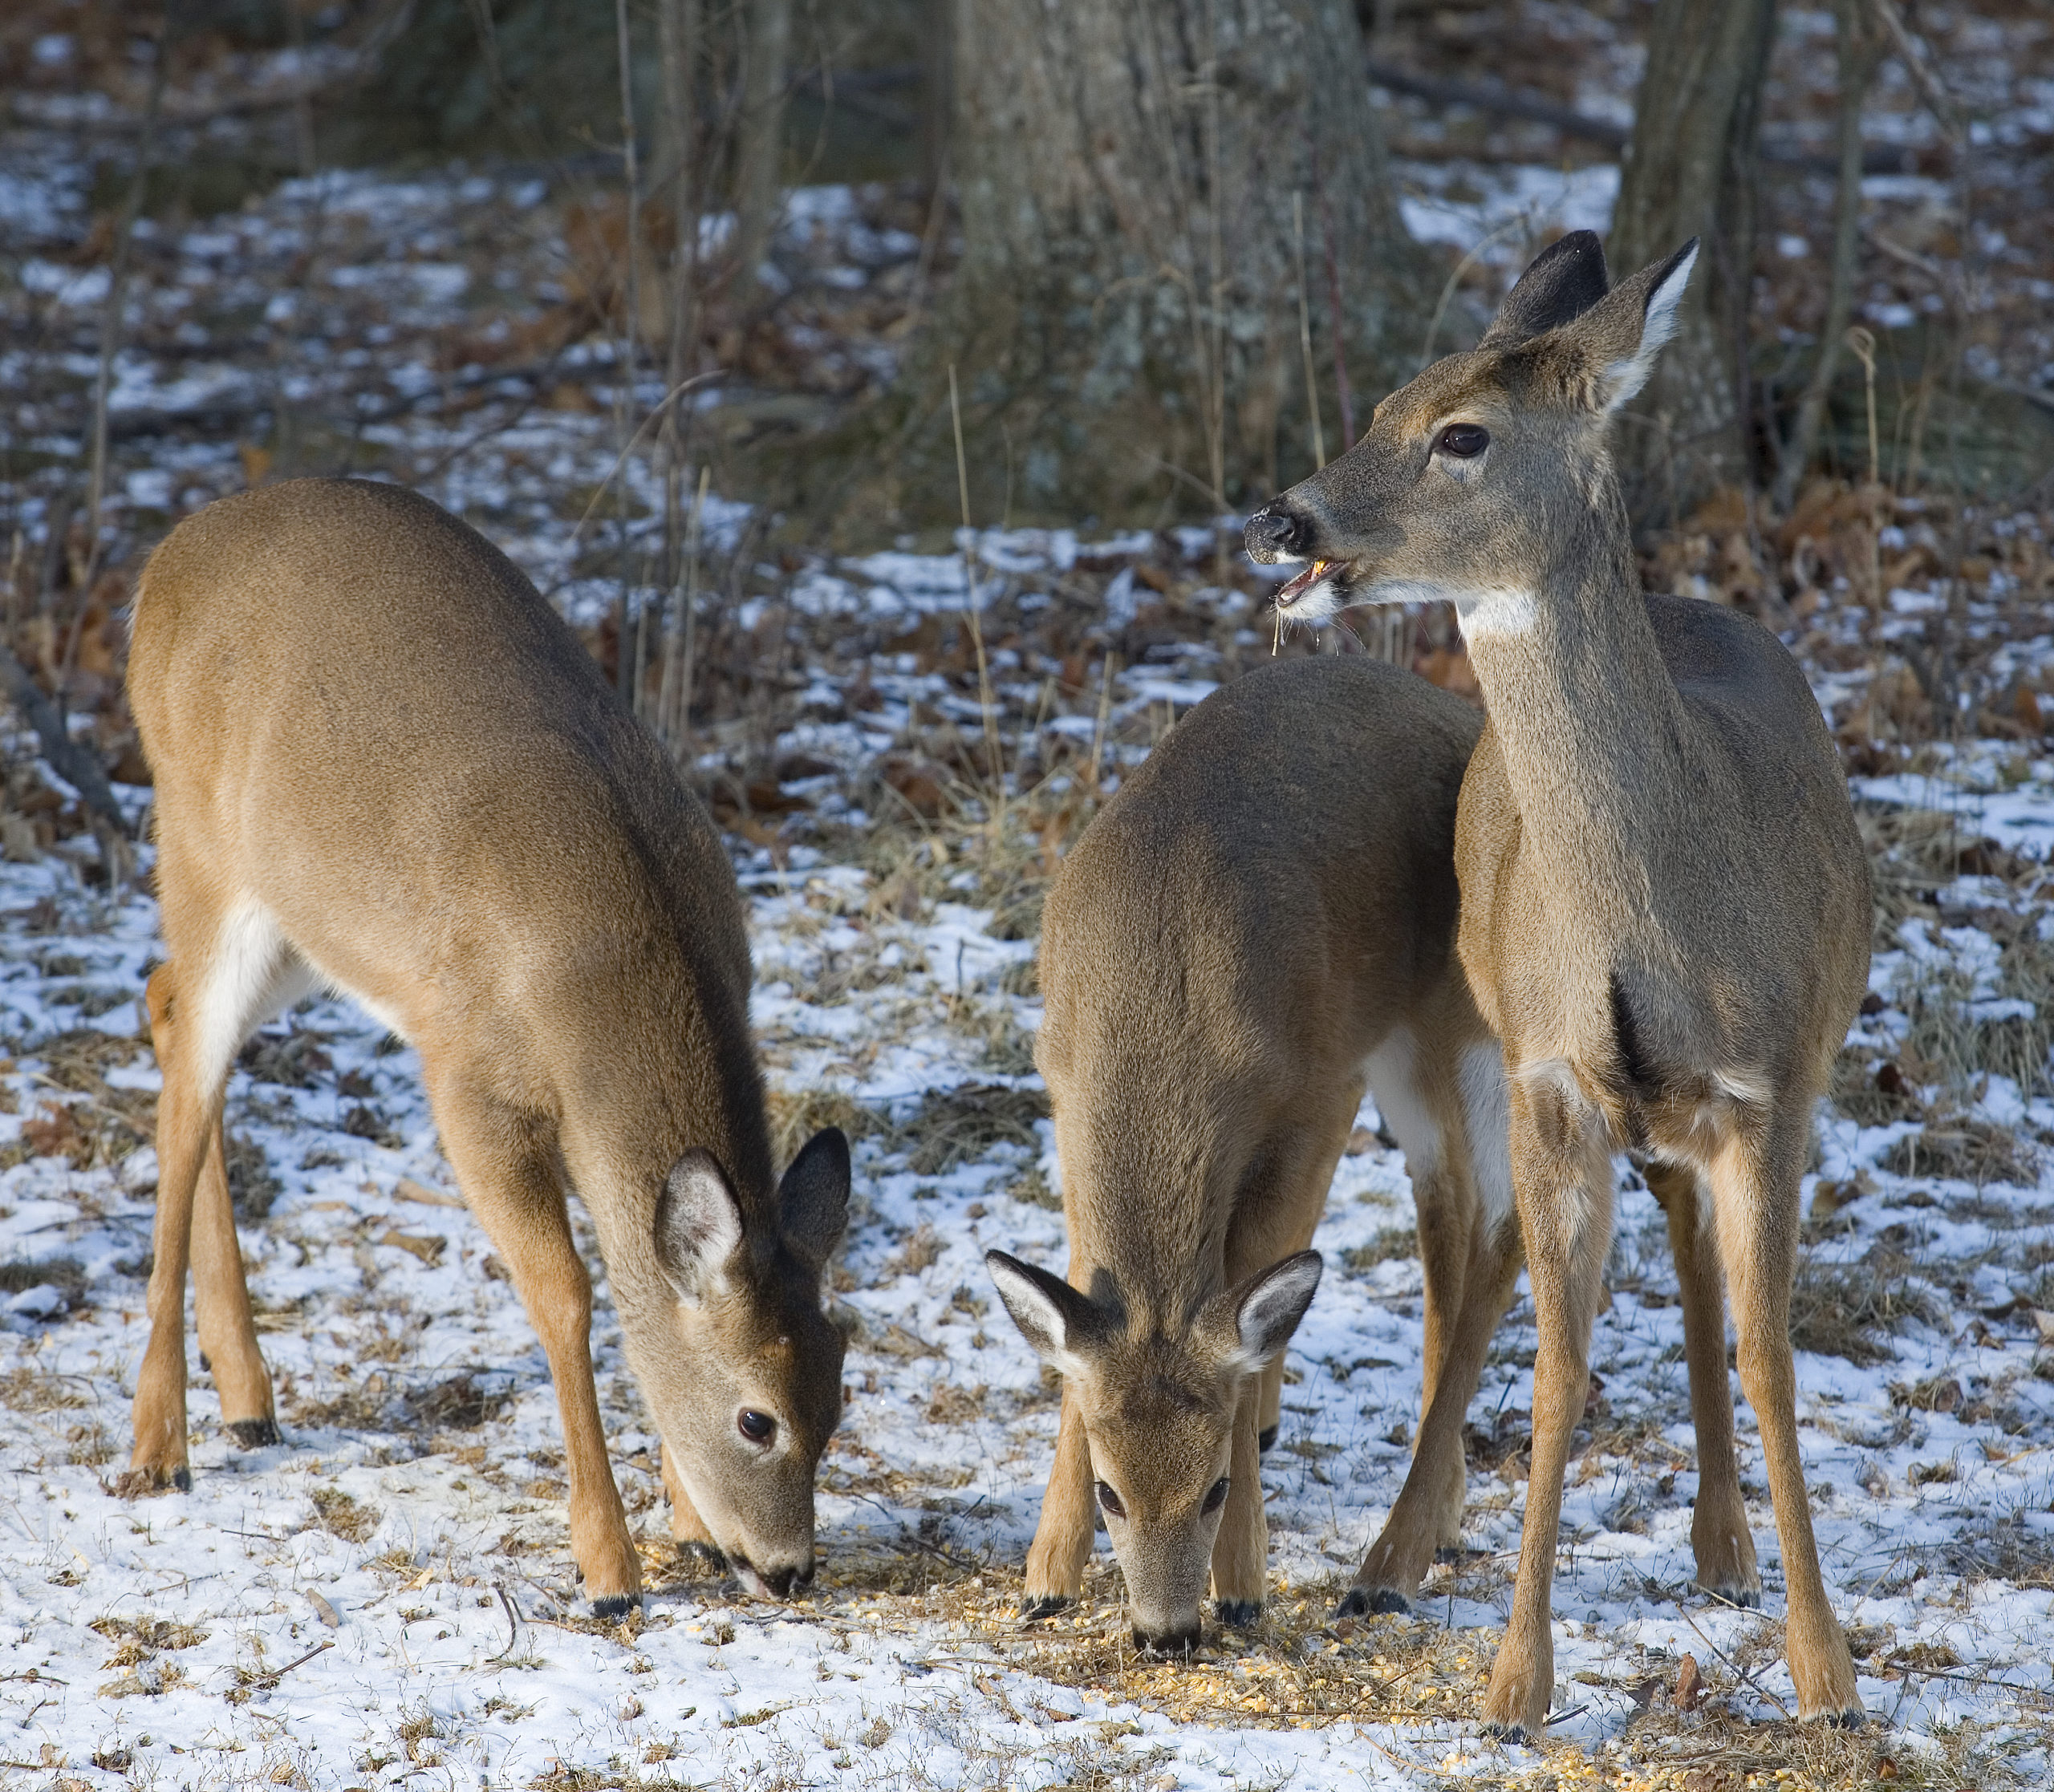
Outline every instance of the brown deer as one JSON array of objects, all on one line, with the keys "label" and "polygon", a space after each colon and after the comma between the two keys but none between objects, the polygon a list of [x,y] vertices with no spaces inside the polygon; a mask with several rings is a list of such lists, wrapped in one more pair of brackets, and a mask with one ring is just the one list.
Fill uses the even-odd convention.
[{"label": "brown deer", "polygon": [[[1463,788],[1457,833],[1460,960],[1509,1067],[1511,1163],[1538,1328],[1530,1480],[1513,1609],[1485,1700],[1486,1722],[1504,1734],[1537,1733],[1553,1688],[1549,1606],[1563,1473],[1586,1393],[1589,1341],[1612,1227],[1611,1151],[1642,1151],[1667,1219],[1679,1275],[1701,1474],[1692,1534],[1700,1584],[1742,1603],[1759,1603],[1760,1580],[1735,1467],[1720,1271],[1731,1291],[1742,1386],[1757,1415],[1787,1583],[1787,1648],[1802,1716],[1853,1724],[1863,1715],[1847,1644],[1825,1599],[1802,1480],[1788,1323],[1800,1193],[1816,1102],[1865,988],[1871,907],[1866,862],[1833,742],[1800,669],[1775,637],[1731,609],[1643,594],[1605,434],[1612,414],[1643,384],[1674,324],[1696,245],[1610,289],[1597,239],[1576,233],[1531,265],[1476,351],[1446,357],[1382,403],[1356,448],[1251,518],[1246,541],[1256,559],[1309,561],[1277,594],[1286,617],[1324,618],[1350,604],[1451,599],[1490,714]],[[1374,1551],[1344,1606],[1360,1610],[1419,1564],[1378,1563]],[[1462,1424],[1452,1401],[1429,1409],[1420,1453]],[[1466,1357],[1443,1370],[1446,1387],[1475,1383]],[[1480,1332],[1459,1337],[1457,1353],[1483,1351]]]},{"label": "brown deer", "polygon": [[[1258,1458],[1276,1435],[1282,1351],[1316,1291],[1321,1259],[1307,1248],[1366,1085],[1407,1153],[1426,1271],[1426,1392],[1431,1402],[1453,1335],[1494,1325],[1516,1273],[1501,1060],[1455,960],[1456,798],[1480,721],[1462,701],[1378,661],[1317,659],[1264,667],[1208,696],[1125,783],[1068,856],[1045,906],[1039,963],[1046,1012],[1036,1052],[1051,1094],[1070,1247],[1067,1282],[997,1251],[986,1259],[1001,1295],[1029,1343],[1065,1376],[1057,1453],[1026,1568],[1025,1611],[1040,1616],[1077,1596],[1093,1543],[1094,1494],[1124,1575],[1137,1644],[1174,1650],[1196,1641],[1208,1575],[1222,1622],[1254,1623],[1264,1592],[1267,1546]],[[1459,1539],[1464,1474],[1459,1434],[1415,1461],[1408,1483],[1427,1553]]]},{"label": "brown deer", "polygon": [[631,720],[576,637],[513,565],[474,532],[425,500],[390,484],[308,479],[225,499],[181,524],[147,563],[136,601],[128,690],[156,781],[156,876],[168,959],[150,978],[148,1001],[163,1079],[150,1339],[136,1384],[131,1486],[188,1485],[184,1286],[190,1255],[201,1334],[229,1429],[246,1447],[277,1439],[270,1385],[253,1328],[225,1178],[221,1116],[226,1074],[249,1031],[296,998],[322,987],[347,993],[418,1048],[440,1137],[465,1197],[504,1260],[546,1352],[565,1428],[571,1547],[595,1612],[617,1616],[639,1596],[639,1562],[608,1462],[589,1352],[591,1285],[569,1228],[566,1190],[574,1186],[595,1222],[631,1361],[661,1431],[674,1535],[719,1549],[752,1592],[781,1597],[812,1577],[815,1465],[840,1413],[842,1340],[821,1310],[821,1270],[845,1227],[850,1160],[839,1132],[818,1133],[773,1183],[761,1079],[747,1021],[751,965],[736,879],[712,824],[653,740]]}]

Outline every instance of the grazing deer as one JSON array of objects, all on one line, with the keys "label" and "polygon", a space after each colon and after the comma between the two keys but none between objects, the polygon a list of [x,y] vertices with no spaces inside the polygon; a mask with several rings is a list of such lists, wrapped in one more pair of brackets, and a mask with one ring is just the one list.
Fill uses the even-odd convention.
[{"label": "grazing deer", "polygon": [[[1588,1344],[1612,1228],[1611,1150],[1644,1152],[1678,1262],[1700,1464],[1693,1538],[1699,1584],[1741,1603],[1758,1603],[1760,1583],[1736,1470],[1720,1276],[1731,1288],[1742,1386],[1757,1415],[1787,1583],[1787,1648],[1802,1716],[1853,1724],[1863,1715],[1847,1644],[1825,1599],[1803,1482],[1788,1322],[1802,1178],[1817,1097],[1865,988],[1871,907],[1866,862],[1832,740],[1801,671],[1776,638],[1731,609],[1643,594],[1605,436],[1612,414],[1640,388],[1673,327],[1696,245],[1610,289],[1596,237],[1577,232],[1529,266],[1476,351],[1443,359],[1379,405],[1361,444],[1250,519],[1246,541],[1258,561],[1309,561],[1277,594],[1285,616],[1322,618],[1350,604],[1451,599],[1490,714],[1463,789],[1457,834],[1460,959],[1509,1067],[1511,1164],[1538,1327],[1531,1474],[1513,1610],[1485,1699],[1487,1722],[1504,1734],[1537,1733],[1553,1687],[1549,1605],[1563,1473],[1586,1393]],[[1427,1430],[1457,1433],[1463,1415],[1449,1402],[1428,1412]],[[1379,1589],[1373,1556],[1346,1604],[1361,1610]],[[1444,1371],[1449,1386],[1475,1379],[1466,1360]]]},{"label": "grazing deer", "polygon": [[[1177,1650],[1196,1641],[1208,1575],[1224,1623],[1254,1623],[1263,1597],[1268,1551],[1258,1458],[1276,1433],[1283,1350],[1316,1291],[1321,1259],[1307,1248],[1366,1084],[1405,1150],[1414,1185],[1426,1275],[1426,1387],[1430,1401],[1455,1332],[1495,1325],[1518,1267],[1498,1222],[1512,1206],[1500,1055],[1456,963],[1453,838],[1458,790],[1480,724],[1473,709],[1424,682],[1376,661],[1320,658],[1264,667],[1206,698],[1126,782],[1068,856],[1046,904],[1039,959],[1046,1012],[1036,1053],[1050,1091],[1070,1246],[1068,1281],[996,1251],[986,1258],[999,1292],[1029,1344],[1065,1376],[1057,1452],[1026,1568],[1026,1612],[1040,1616],[1076,1597],[1092,1545],[1094,1494],[1123,1572],[1138,1645]],[[1464,1472],[1460,1437],[1411,1467],[1426,1553],[1459,1537]]]},{"label": "grazing deer", "polygon": [[575,1187],[596,1224],[631,1360],[661,1431],[674,1535],[718,1547],[752,1592],[781,1598],[813,1575],[814,1470],[840,1413],[842,1340],[821,1310],[821,1269],[845,1227],[850,1161],[839,1132],[818,1133],[774,1184],[760,1074],[748,1025],[750,960],[736,882],[717,834],[656,744],[628,716],[576,638],[514,566],[470,529],[422,498],[388,484],[308,479],[219,501],[181,524],[149,559],[136,601],[128,690],[156,780],[156,874],[168,957],[147,995],[162,1080],[150,1339],[136,1384],[132,1486],[188,1485],[184,1286],[190,1252],[201,1336],[229,1429],[246,1447],[277,1440],[270,1384],[254,1335],[225,1178],[221,1117],[226,1075],[249,1031],[298,996],[323,987],[346,993],[417,1047],[444,1151],[510,1274],[546,1352],[565,1428],[571,1547],[595,1612],[616,1616],[639,1595],[640,1567],[607,1459],[590,1356],[591,1283],[571,1239],[566,1188]]}]

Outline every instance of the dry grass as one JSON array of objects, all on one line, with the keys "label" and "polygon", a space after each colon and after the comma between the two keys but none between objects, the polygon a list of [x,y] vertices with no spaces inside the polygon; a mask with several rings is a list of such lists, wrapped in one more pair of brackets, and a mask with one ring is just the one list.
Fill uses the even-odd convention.
[{"label": "dry grass", "polygon": [[1843,1358],[1861,1367],[1893,1360],[1895,1352],[1887,1340],[1913,1323],[1937,1324],[1941,1316],[1934,1299],[1913,1283],[1901,1259],[1872,1259],[1853,1264],[1826,1264],[1808,1253],[1801,1257],[1793,1286],[1791,1314],[1791,1338],[1795,1349]]},{"label": "dry grass", "polygon": [[346,1542],[362,1543],[375,1532],[383,1517],[377,1509],[359,1502],[353,1496],[335,1487],[315,1487],[309,1493],[323,1528]]},{"label": "dry grass", "polygon": [[408,1428],[424,1432],[476,1430],[511,1405],[514,1396],[510,1389],[480,1387],[474,1372],[468,1370],[425,1386],[408,1390],[400,1398]]}]

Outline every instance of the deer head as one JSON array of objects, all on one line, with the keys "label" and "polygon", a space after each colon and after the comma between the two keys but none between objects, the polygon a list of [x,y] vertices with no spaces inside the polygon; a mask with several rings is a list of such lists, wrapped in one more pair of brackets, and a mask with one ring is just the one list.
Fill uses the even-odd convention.
[{"label": "deer head", "polygon": [[1098,1502],[1125,1579],[1138,1647],[1179,1651],[1195,1644],[1216,1536],[1228,1493],[1233,1423],[1242,1385],[1282,1351],[1302,1319],[1318,1286],[1323,1261],[1316,1251],[1297,1253],[1203,1303],[1177,1335],[1135,1328],[1110,1279],[1089,1296],[1047,1271],[993,1250],[985,1262],[1007,1309],[1037,1354],[1062,1372],[1086,1428]]},{"label": "deer head", "polygon": [[1451,599],[1467,636],[1530,628],[1544,574],[1571,542],[1589,540],[1582,524],[1595,511],[1625,525],[1605,439],[1611,416],[1645,384],[1660,349],[1670,336],[1698,249],[1695,241],[1609,290],[1602,250],[1593,233],[1578,231],[1553,245],[1527,267],[1477,349],[1441,359],[1376,407],[1367,432],[1350,452],[1257,512],[1245,526],[1245,546],[1257,562],[1308,562],[1276,594],[1284,616],[1317,622],[1352,605]]},{"label": "deer head", "polygon": [[[653,1312],[623,1311],[623,1325],[673,1466],[702,1522],[746,1587],[760,1597],[784,1597],[814,1578],[814,1472],[841,1414],[844,1336],[821,1309],[822,1270],[844,1230],[851,1177],[846,1138],[831,1127],[815,1135],[793,1161],[778,1189],[776,1226],[749,1227],[722,1167],[705,1150],[688,1150],[670,1173],[655,1211],[655,1247],[667,1286]],[[651,1348],[635,1349],[637,1337],[668,1328],[672,1336]]]}]

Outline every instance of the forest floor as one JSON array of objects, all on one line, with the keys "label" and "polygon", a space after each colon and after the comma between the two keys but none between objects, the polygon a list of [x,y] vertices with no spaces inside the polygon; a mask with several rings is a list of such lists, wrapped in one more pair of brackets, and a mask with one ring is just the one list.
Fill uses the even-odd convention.
[{"label": "forest floor", "polygon": [[[1695,1485],[1679,1314],[1659,1211],[1629,1166],[1555,1591],[1557,1720],[1532,1748],[1481,1740],[1473,1719],[1509,1604],[1536,1343],[1523,1297],[1497,1337],[1469,1427],[1471,1497],[1462,1560],[1437,1565],[1414,1616],[1333,1624],[1329,1613],[1402,1482],[1419,1413],[1421,1279],[1402,1158],[1365,1108],[1315,1242],[1331,1272],[1289,1356],[1284,1429],[1266,1466],[1271,1601],[1248,1637],[1212,1634],[1188,1664],[1139,1660],[1108,1553],[1074,1615],[1024,1626],[1017,1594],[1055,1429],[1047,1378],[994,1302],[980,1255],[988,1246],[1058,1266],[1059,1169],[1031,1059],[1040,892],[1097,803],[1181,712],[1277,647],[1232,529],[983,531],[839,560],[773,541],[748,507],[710,496],[702,513],[689,765],[729,833],[757,953],[755,1015],[785,1149],[832,1120],[856,1137],[856,1200],[835,1297],[859,1317],[845,1420],[822,1471],[822,1561],[813,1596],[787,1608],[746,1600],[668,1543],[645,1415],[601,1283],[597,1360],[616,1469],[646,1561],[646,1610],[627,1625],[583,1616],[566,1547],[555,1399],[534,1336],[439,1153],[411,1052],[347,1006],[317,1002],[267,1028],[242,1056],[228,1124],[244,1244],[287,1441],[243,1452],[223,1434],[205,1376],[194,1389],[191,1494],[128,1502],[111,1484],[144,1332],[156,1076],[136,1002],[158,946],[144,882],[111,886],[75,793],[22,729],[9,736],[0,862],[0,1786],[2041,1786],[2054,1777],[2054,492],[2032,479],[2054,247],[2003,218],[2045,205],[2050,38],[2003,14],[1994,47],[1959,20],[1947,44],[1999,134],[2011,176],[1966,217],[1954,178],[1877,176],[1892,249],[1864,298],[1889,359],[1936,317],[1955,334],[1946,382],[1911,370],[1884,395],[1884,433],[1933,432],[1927,476],[1821,480],[1772,518],[1735,494],[1683,520],[1654,546],[1650,578],[1743,606],[1801,657],[1842,744],[1878,884],[1870,1007],[1849,1043],[1805,1186],[1796,1326],[1804,1466],[1836,1611],[1847,1627],[1873,1722],[1853,1735],[1788,1722],[1780,1567],[1751,1413],[1740,1411],[1744,1482],[1768,1589],[1760,1612],[1716,1607],[1688,1591]],[[645,452],[621,452],[661,381],[623,379],[603,320],[605,207],[528,170],[333,171],[272,187],[231,209],[182,217],[175,208],[136,241],[134,323],[113,366],[107,522],[124,547],[100,566],[76,525],[108,245],[91,246],[95,164],[53,79],[37,119],[0,132],[10,630],[25,660],[63,671],[74,732],[92,740],[139,822],[149,801],[120,690],[120,608],[140,553],[177,517],[268,474],[352,464],[419,486],[502,546],[616,665],[627,613],[650,603],[665,494]],[[776,261],[790,291],[695,397],[709,444],[812,416],[886,375],[945,261],[923,251],[930,219],[894,189],[801,189]],[[1610,171],[1573,147],[1471,134],[1407,114],[1402,163],[1414,230],[1464,247],[1516,221],[1479,261],[1487,303],[1528,246],[1562,223],[1602,225]],[[1459,642],[1424,618],[1397,650],[1427,676],[1470,689]],[[1557,96],[1631,91],[1627,48],[1584,46],[1585,82]],[[1785,85],[1825,57],[1831,36],[1800,22]],[[1960,420],[2013,403],[2023,420],[1979,436]],[[1803,281],[1769,288],[1765,306],[1801,319]],[[1793,179],[1779,229],[1822,189]],[[1285,653],[1353,647],[1342,636],[1285,640]]]}]

